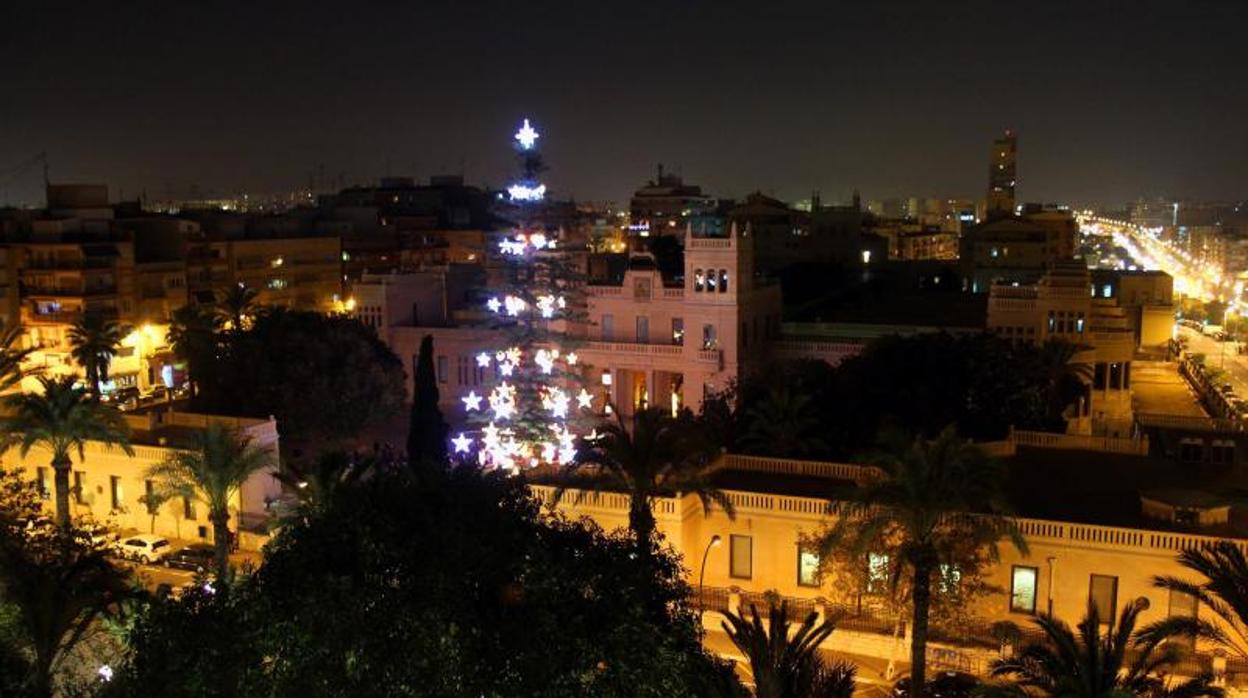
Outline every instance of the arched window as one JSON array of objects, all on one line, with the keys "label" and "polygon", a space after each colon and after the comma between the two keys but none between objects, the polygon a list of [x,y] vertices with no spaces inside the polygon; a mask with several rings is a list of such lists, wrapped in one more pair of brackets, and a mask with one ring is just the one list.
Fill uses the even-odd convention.
[{"label": "arched window", "polygon": [[704,285],[703,269],[696,269],[694,276],[694,291],[699,292],[703,291]]},{"label": "arched window", "polygon": [[728,291],[728,275],[726,269],[719,269],[719,292],[723,293]]}]

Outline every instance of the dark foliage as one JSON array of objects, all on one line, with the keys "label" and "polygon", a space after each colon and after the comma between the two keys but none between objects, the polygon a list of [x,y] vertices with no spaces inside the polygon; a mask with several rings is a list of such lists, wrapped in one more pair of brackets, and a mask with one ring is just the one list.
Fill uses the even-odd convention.
[{"label": "dark foliage", "polygon": [[329,441],[348,438],[394,414],[404,402],[404,375],[401,363],[370,328],[354,319],[311,312],[274,309],[257,316],[246,331],[215,335],[221,346],[210,356],[199,330],[191,333],[190,352],[210,367],[200,369],[201,409],[258,417],[276,416],[284,438],[321,438]]},{"label": "dark foliage", "polygon": [[[769,435],[788,424],[787,440],[802,457],[844,459],[874,446],[880,433],[892,430],[932,437],[952,423],[961,435],[978,441],[1003,439],[1011,426],[1021,429],[1044,429],[1057,426],[1050,414],[1053,391],[1049,388],[1056,375],[1042,348],[1026,344],[1014,344],[986,334],[954,335],[935,333],[909,337],[891,336],[873,342],[860,354],[833,368],[816,361],[776,363],[743,381],[738,388],[739,405],[729,417],[724,407],[712,400],[705,409],[723,424],[722,433],[735,436],[740,443],[729,443],[730,450],[765,451],[764,440],[743,438],[748,434]],[[781,423],[774,419],[779,406],[786,406]],[[764,416],[772,423],[756,426],[753,421]],[[789,396],[776,395],[777,386],[784,386]],[[794,395],[804,396],[800,405]]]},{"label": "dark foliage", "polygon": [[134,662],[115,684],[120,695],[199,695],[594,696],[707,695],[725,675],[700,647],[696,615],[689,610],[677,560],[657,554],[654,565],[638,564],[634,543],[626,536],[609,536],[578,523],[542,520],[522,484],[461,468],[416,479],[401,471],[372,478],[340,493],[326,513],[290,523],[273,543],[259,572],[226,591],[157,604],[133,634]]},{"label": "dark foliage", "polygon": [[434,367],[433,337],[427,334],[422,340],[414,377],[414,391],[411,409],[407,445],[408,462],[414,467],[441,466],[447,462],[448,427],[438,407],[439,395]]}]

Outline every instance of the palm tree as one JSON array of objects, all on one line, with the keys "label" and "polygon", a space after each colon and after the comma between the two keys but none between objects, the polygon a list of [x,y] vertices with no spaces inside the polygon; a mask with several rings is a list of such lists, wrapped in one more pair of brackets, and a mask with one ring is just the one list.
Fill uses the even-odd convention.
[{"label": "palm tree", "polygon": [[100,550],[84,544],[79,532],[62,529],[51,539],[29,538],[13,527],[0,527],[0,592],[16,609],[16,632],[29,658],[24,695],[53,696],[56,674],[71,654],[99,628],[98,621],[118,611],[120,603],[136,595],[126,572],[112,565]]},{"label": "palm tree", "polygon": [[344,492],[368,477],[380,467],[380,461],[374,456],[356,456],[340,451],[333,451],[322,454],[311,467],[288,463],[283,471],[275,472],[275,477],[290,490],[297,503],[295,510],[301,514],[323,512],[331,508]]},{"label": "palm tree", "polygon": [[231,286],[217,297],[215,311],[221,322],[229,325],[232,331],[237,332],[243,331],[249,318],[255,315],[258,307],[256,301],[259,291],[240,283]]},{"label": "palm tree", "polygon": [[854,693],[856,668],[851,663],[839,662],[827,665],[819,654],[819,647],[833,632],[835,625],[829,621],[817,623],[817,613],[812,611],[806,617],[795,633],[790,633],[787,604],[782,602],[779,608],[772,605],[769,612],[770,624],[765,626],[756,607],[751,605],[752,619],[748,621],[741,615],[727,613],[723,627],[729,638],[748,660],[754,680],[756,698],[850,698]]},{"label": "palm tree", "polygon": [[1217,624],[1191,616],[1173,616],[1149,625],[1141,631],[1141,637],[1159,641],[1170,637],[1200,638],[1216,644],[1230,655],[1248,660],[1248,560],[1241,549],[1232,542],[1222,541],[1208,548],[1183,550],[1178,557],[1180,564],[1187,569],[1201,575],[1204,579],[1198,583],[1170,576],[1156,576],[1153,581],[1156,587],[1187,595],[1212,611],[1223,623]]},{"label": "palm tree", "polygon": [[68,340],[71,347],[71,356],[84,370],[87,384],[94,396],[98,398],[101,384],[108,381],[111,361],[119,351],[122,339],[129,333],[129,329],[117,322],[97,313],[88,312],[68,330]]},{"label": "palm tree", "polygon": [[129,428],[122,414],[114,407],[100,403],[89,397],[86,390],[75,385],[76,380],[72,375],[58,378],[39,377],[41,392],[13,395],[5,400],[11,414],[0,422],[12,440],[18,444],[23,459],[35,445],[51,450],[58,522],[63,528],[69,524],[69,474],[73,464],[71,453],[76,449],[80,460],[85,458],[86,441],[99,441],[109,446],[118,445],[128,456],[134,453],[129,443]]},{"label": "palm tree", "polygon": [[207,428],[195,434],[193,449],[172,451],[164,461],[149,468],[147,475],[157,481],[160,487],[175,496],[196,497],[205,503],[209,510],[209,519],[213,526],[218,580],[227,580],[230,533],[229,528],[229,507],[232,500],[251,475],[274,464],[272,451],[254,445],[248,437],[216,423],[210,423]]},{"label": "palm tree", "polygon": [[1050,419],[1055,421],[1063,419],[1063,412],[1072,402],[1085,395],[1086,387],[1092,383],[1093,373],[1090,364],[1074,362],[1075,357],[1086,348],[1058,338],[1051,338],[1042,345],[1040,353],[1040,360],[1044,370],[1046,403]]},{"label": "palm tree", "polygon": [[839,548],[856,558],[890,550],[894,571],[891,582],[896,586],[907,571],[913,616],[911,651],[912,696],[921,696],[925,688],[925,660],[933,577],[945,566],[960,569],[986,549],[990,560],[998,557],[997,545],[1004,537],[1025,554],[1026,545],[1013,522],[1002,514],[1003,468],[973,444],[960,438],[951,426],[933,440],[917,439],[909,443],[893,443],[891,449],[866,459],[889,474],[846,493],[845,501],[832,503],[832,509],[841,515],[823,536],[819,546],[825,554]]},{"label": "palm tree", "polygon": [[826,449],[826,443],[817,434],[820,424],[810,395],[792,390],[785,384],[770,389],[763,399],[745,412],[750,424],[743,441],[758,452],[777,456],[796,457],[803,456]]},{"label": "palm tree", "polygon": [[1046,641],[1025,645],[1009,658],[994,660],[990,667],[992,676],[1012,679],[1014,683],[1006,690],[1016,695],[1074,698],[1117,698],[1123,696],[1158,698],[1165,696],[1180,696],[1184,698],[1219,697],[1223,695],[1222,689],[1212,685],[1213,677],[1207,673],[1177,684],[1165,678],[1164,673],[1180,659],[1178,647],[1159,643],[1156,639],[1133,636],[1138,615],[1146,606],[1142,599],[1125,605],[1116,622],[1102,634],[1098,610],[1092,602],[1076,634],[1066,623],[1047,615],[1036,617],[1035,624],[1045,633]]},{"label": "palm tree", "polygon": [[643,555],[649,556],[656,526],[652,505],[653,499],[669,492],[695,493],[708,514],[713,504],[719,504],[731,518],[735,515],[735,510],[725,494],[712,485],[708,477],[711,464],[717,452],[710,444],[702,428],[687,410],[675,417],[659,407],[638,411],[627,426],[617,409],[615,422],[606,422],[600,427],[602,432],[564,471],[555,492],[555,504],[561,499],[568,488],[575,486],[598,490],[605,489],[626,492],[630,498],[629,526]]},{"label": "palm tree", "polygon": [[168,336],[168,341],[175,355],[186,362],[191,380],[193,394],[198,395],[200,383],[206,379],[208,371],[216,359],[220,326],[219,317],[198,305],[185,305],[173,311]]},{"label": "palm tree", "polygon": [[31,348],[19,348],[23,333],[20,326],[15,325],[0,329],[0,393],[5,393],[19,384],[25,374],[21,364],[35,349]]}]

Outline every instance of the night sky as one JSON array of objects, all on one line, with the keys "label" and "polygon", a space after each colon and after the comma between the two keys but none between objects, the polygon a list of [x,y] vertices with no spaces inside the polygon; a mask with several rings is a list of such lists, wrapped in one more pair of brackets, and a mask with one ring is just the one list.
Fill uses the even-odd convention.
[{"label": "night sky", "polygon": [[13,0],[0,4],[0,184],[11,199],[42,202],[37,170],[12,180],[8,171],[40,150],[48,151],[53,181],[107,182],[116,196],[228,192],[270,192],[305,187],[323,165],[326,180],[364,183],[386,174],[462,173],[475,183],[501,184],[511,172],[510,134],[525,115],[541,130],[553,188],[581,199],[623,200],[662,163],[718,195],[737,196],[756,189],[795,200],[818,188],[826,200],[846,199],[856,186],[866,199],[896,196],[983,196],[990,140],[1008,125],[1020,133],[1020,200],[1116,203],[1147,195],[1232,200],[1248,195],[1248,2],[831,3],[631,2],[269,2],[63,2]]}]

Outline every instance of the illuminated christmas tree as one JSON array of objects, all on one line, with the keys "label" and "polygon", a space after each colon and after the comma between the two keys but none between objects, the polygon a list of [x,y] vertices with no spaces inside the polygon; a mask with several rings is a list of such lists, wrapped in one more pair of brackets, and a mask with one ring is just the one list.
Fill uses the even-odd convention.
[{"label": "illuminated christmas tree", "polygon": [[485,305],[500,345],[483,347],[474,360],[487,381],[480,395],[475,389],[460,398],[472,432],[462,432],[452,439],[455,455],[462,458],[476,457],[484,466],[516,471],[543,465],[562,465],[573,461],[584,424],[595,418],[591,396],[582,386],[582,369],[570,331],[585,319],[582,278],[561,238],[562,231],[544,221],[546,186],[538,180],[544,168],[536,144],[540,136],[527,119],[514,137],[523,176],[507,190],[508,216],[515,225],[499,238],[492,277],[500,283],[486,295]]}]

